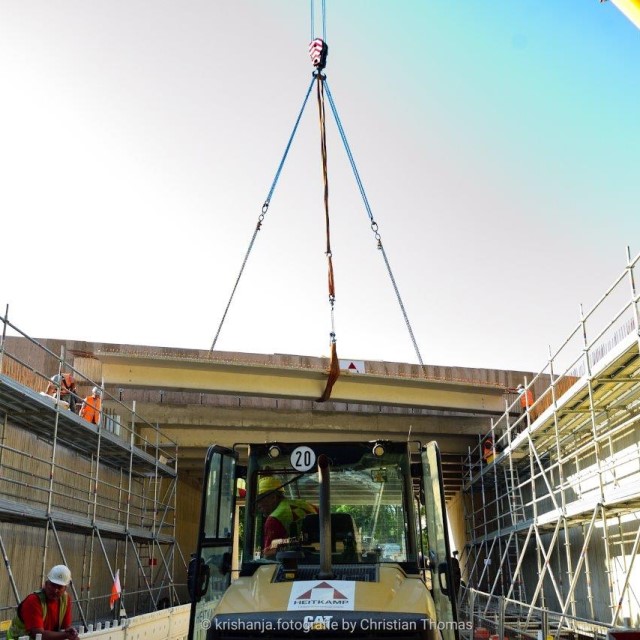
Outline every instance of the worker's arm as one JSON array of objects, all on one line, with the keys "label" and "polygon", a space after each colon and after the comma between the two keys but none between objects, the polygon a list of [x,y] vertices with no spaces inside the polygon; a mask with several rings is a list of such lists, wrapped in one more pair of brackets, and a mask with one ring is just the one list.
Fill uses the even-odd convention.
[{"label": "worker's arm", "polygon": [[281,522],[277,518],[270,516],[265,520],[264,531],[264,546],[262,556],[266,558],[275,556],[277,549],[277,545],[287,538],[287,531]]},{"label": "worker's arm", "polygon": [[291,538],[283,538],[277,539],[272,540],[271,546],[263,550],[263,557],[266,559],[275,559],[278,550],[278,546],[286,543],[290,542]]},{"label": "worker's arm", "polygon": [[41,635],[42,640],[77,640],[78,636],[77,630],[70,626],[68,629],[60,631],[55,631],[45,630],[41,628],[31,629],[30,634],[30,638],[36,638],[37,635]]},{"label": "worker's arm", "polygon": [[50,631],[39,628],[32,628],[30,631],[30,638],[35,638],[39,633],[43,640],[77,640],[78,636],[77,630],[70,626],[68,629],[61,631]]}]

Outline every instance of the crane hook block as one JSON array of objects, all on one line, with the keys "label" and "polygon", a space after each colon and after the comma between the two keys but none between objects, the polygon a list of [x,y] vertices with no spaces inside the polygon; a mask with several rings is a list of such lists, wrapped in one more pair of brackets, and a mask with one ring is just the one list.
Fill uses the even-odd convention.
[{"label": "crane hook block", "polygon": [[328,46],[321,38],[315,38],[309,45],[309,54],[314,67],[319,70],[325,69],[326,64],[326,60],[328,53]]}]

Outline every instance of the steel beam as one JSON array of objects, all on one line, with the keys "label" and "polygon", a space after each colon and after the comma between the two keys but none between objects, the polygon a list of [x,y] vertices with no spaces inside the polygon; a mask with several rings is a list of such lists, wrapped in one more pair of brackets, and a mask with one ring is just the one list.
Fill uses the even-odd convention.
[{"label": "steel beam", "polygon": [[[97,353],[102,365],[102,373],[105,384],[127,387],[159,389],[309,400],[317,400],[323,392],[326,381],[326,371],[316,368],[289,367],[280,365],[217,362],[213,360],[197,360],[166,357],[110,353]],[[333,389],[331,400],[337,402],[407,406],[477,413],[501,413],[504,409],[504,387],[488,383],[441,380],[342,371]]]}]

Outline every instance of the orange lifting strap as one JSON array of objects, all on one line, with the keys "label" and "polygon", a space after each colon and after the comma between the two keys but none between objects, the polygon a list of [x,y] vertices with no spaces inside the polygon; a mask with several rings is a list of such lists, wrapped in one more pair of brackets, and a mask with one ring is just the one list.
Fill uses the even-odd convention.
[{"label": "orange lifting strap", "polygon": [[328,281],[329,301],[331,309],[330,361],[327,382],[323,393],[318,402],[329,401],[332,389],[340,373],[339,361],[337,355],[336,338],[334,326],[335,285],[330,237],[329,196],[327,162],[326,130],[325,121],[324,77],[321,72],[321,67],[316,64],[317,69],[315,73],[320,127],[321,149],[322,166],[324,193],[324,203],[326,230],[326,253],[328,264]]}]

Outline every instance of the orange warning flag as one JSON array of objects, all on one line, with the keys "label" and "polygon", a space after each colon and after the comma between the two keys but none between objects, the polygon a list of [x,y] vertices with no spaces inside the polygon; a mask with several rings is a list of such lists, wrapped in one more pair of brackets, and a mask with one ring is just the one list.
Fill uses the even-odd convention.
[{"label": "orange warning flag", "polygon": [[117,600],[119,600],[121,592],[121,588],[119,576],[119,569],[115,572],[114,581],[112,586],[110,599],[109,604],[110,604],[110,608],[112,611]]}]

